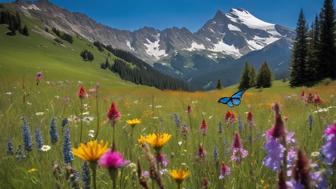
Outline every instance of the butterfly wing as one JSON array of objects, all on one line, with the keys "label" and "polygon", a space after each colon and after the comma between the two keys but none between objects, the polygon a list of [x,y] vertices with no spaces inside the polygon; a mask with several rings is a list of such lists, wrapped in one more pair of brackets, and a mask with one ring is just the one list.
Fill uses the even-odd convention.
[{"label": "butterfly wing", "polygon": [[228,97],[222,97],[224,98],[220,98],[218,101],[219,103],[226,104],[230,101],[230,98]]},{"label": "butterfly wing", "polygon": [[239,99],[242,98],[243,94],[244,94],[245,90],[241,89],[243,90],[240,90],[237,92],[233,94],[231,98],[235,99]]},{"label": "butterfly wing", "polygon": [[232,99],[230,99],[227,103],[227,104],[231,109],[234,105]]},{"label": "butterfly wing", "polygon": [[231,100],[234,105],[238,106],[241,102],[242,101],[238,98],[232,98],[232,100]]}]

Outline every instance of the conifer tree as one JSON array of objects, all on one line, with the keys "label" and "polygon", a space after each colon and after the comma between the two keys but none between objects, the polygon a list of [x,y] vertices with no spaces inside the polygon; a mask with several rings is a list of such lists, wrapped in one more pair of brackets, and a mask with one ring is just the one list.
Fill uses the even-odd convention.
[{"label": "conifer tree", "polygon": [[242,73],[240,83],[238,88],[241,89],[246,89],[250,88],[250,67],[249,63],[246,62],[245,65],[244,69]]},{"label": "conifer tree", "polygon": [[221,80],[218,80],[217,82],[216,89],[221,90],[222,88]]},{"label": "conifer tree", "polygon": [[335,35],[335,12],[333,4],[333,0],[325,0],[323,8],[321,13],[320,30],[320,41],[319,56],[318,60],[320,65],[319,67],[318,74],[319,79],[322,79],[326,77],[331,77],[335,79],[336,79],[336,58]]},{"label": "conifer tree", "polygon": [[290,77],[291,75],[290,85],[293,86],[299,86],[303,85],[306,81],[304,75],[305,67],[307,63],[308,48],[307,37],[307,27],[306,22],[303,11],[301,9],[297,25],[296,32],[296,36],[294,44],[293,51]]},{"label": "conifer tree", "polygon": [[250,79],[249,86],[251,87],[255,87],[256,83],[256,71],[254,67],[252,66],[250,66],[249,79]]},{"label": "conifer tree", "polygon": [[27,28],[26,24],[22,30],[22,34],[26,36],[29,36],[28,26]]},{"label": "conifer tree", "polygon": [[311,30],[309,33],[309,39],[308,54],[308,58],[304,73],[305,73],[306,81],[307,81],[305,85],[311,85],[315,83],[317,79],[317,71],[319,68],[318,55],[319,57],[319,43],[320,29],[320,25],[318,16],[316,16],[311,28]]},{"label": "conifer tree", "polygon": [[267,62],[263,63],[259,70],[257,77],[257,81],[256,86],[258,88],[262,88],[260,87],[264,88],[271,87],[272,77],[271,71],[270,70],[267,64]]}]

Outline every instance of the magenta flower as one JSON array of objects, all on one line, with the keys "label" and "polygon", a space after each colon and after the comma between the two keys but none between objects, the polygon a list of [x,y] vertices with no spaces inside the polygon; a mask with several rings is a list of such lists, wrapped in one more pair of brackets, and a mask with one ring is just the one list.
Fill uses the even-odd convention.
[{"label": "magenta flower", "polygon": [[336,137],[336,123],[332,123],[334,124],[329,125],[325,131],[324,132],[324,133],[327,138],[327,140],[329,140],[335,137]]},{"label": "magenta flower", "polygon": [[222,162],[220,166],[220,174],[219,179],[223,179],[227,176],[230,175],[231,171],[230,167],[228,166],[223,162]]},{"label": "magenta flower", "polygon": [[114,102],[111,104],[111,106],[107,115],[108,119],[113,122],[115,122],[121,117],[121,113],[118,111],[116,106]]},{"label": "magenta flower", "polygon": [[203,146],[203,144],[200,144],[198,150],[198,158],[202,159],[205,158],[206,154],[206,152]]},{"label": "magenta flower", "polygon": [[241,143],[240,135],[237,132],[234,137],[233,143],[232,146],[232,153],[231,160],[236,162],[238,163],[244,158],[248,155],[248,151],[244,149]]},{"label": "magenta flower", "polygon": [[129,164],[131,162],[129,161],[124,159],[123,155],[120,152],[108,150],[105,154],[104,153],[101,157],[98,162],[99,164],[100,165],[106,168],[111,169],[116,169],[121,168]]},{"label": "magenta flower", "polygon": [[166,159],[166,155],[162,153],[158,153],[157,155],[156,153],[156,158],[157,162],[163,166],[163,167],[167,167],[167,166],[169,162],[167,158]]}]

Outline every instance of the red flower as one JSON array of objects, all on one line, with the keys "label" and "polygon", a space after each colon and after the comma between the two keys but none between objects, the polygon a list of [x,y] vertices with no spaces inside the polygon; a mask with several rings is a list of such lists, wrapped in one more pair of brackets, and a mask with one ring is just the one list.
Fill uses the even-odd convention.
[{"label": "red flower", "polygon": [[200,126],[200,130],[203,135],[206,135],[208,130],[208,127],[206,121],[203,119]]},{"label": "red flower", "polygon": [[303,90],[301,93],[301,98],[304,98],[305,96],[305,92]]},{"label": "red flower", "polygon": [[248,112],[247,115],[247,120],[249,124],[252,124],[253,122],[253,116],[252,112]]},{"label": "red flower", "polygon": [[280,114],[277,114],[275,119],[275,123],[273,127],[269,132],[270,132],[269,134],[275,138],[277,138],[284,137],[286,132],[285,133],[285,129],[283,121]]},{"label": "red flower", "polygon": [[111,104],[111,106],[107,115],[107,116],[110,121],[114,121],[118,120],[121,116],[120,112],[118,111],[114,102]]},{"label": "red flower", "polygon": [[206,152],[203,146],[203,144],[200,144],[199,146],[198,153],[198,157],[201,159],[205,158],[206,154]]},{"label": "red flower", "polygon": [[87,97],[88,95],[84,87],[82,86],[80,86],[79,91],[78,89],[77,96],[81,99],[83,99]]},{"label": "red flower", "polygon": [[322,101],[319,95],[317,94],[315,94],[313,100],[314,104],[321,104],[322,102]]},{"label": "red flower", "polygon": [[189,115],[192,111],[192,109],[190,105],[189,104],[187,108],[187,112]]},{"label": "red flower", "polygon": [[234,123],[236,119],[235,118],[235,114],[233,113],[234,112],[228,111],[225,116],[225,121],[230,123]]}]

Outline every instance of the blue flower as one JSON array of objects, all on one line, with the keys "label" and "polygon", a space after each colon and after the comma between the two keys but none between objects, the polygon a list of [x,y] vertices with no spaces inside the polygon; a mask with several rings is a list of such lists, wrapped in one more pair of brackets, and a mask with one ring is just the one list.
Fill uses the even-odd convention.
[{"label": "blue flower", "polygon": [[23,118],[23,134],[22,132],[24,147],[26,151],[31,151],[32,149],[32,138],[31,138],[29,126],[27,121]]},{"label": "blue flower", "polygon": [[67,164],[71,163],[71,160],[72,162],[74,158],[71,150],[72,149],[71,147],[71,143],[70,132],[69,128],[65,128],[64,134],[63,149],[64,162]]},{"label": "blue flower", "polygon": [[173,119],[177,128],[179,128],[181,125],[181,121],[179,116],[175,113],[173,115]]},{"label": "blue flower", "polygon": [[9,138],[7,144],[7,154],[9,155],[13,155],[14,153],[14,147],[12,139],[13,138]]},{"label": "blue flower", "polygon": [[213,153],[214,161],[217,162],[219,161],[219,156],[217,147],[215,146]]},{"label": "blue flower", "polygon": [[41,149],[44,143],[43,140],[41,133],[41,132],[40,128],[36,128],[35,131],[35,136],[36,146],[39,151],[41,151]]},{"label": "blue flower", "polygon": [[239,132],[241,133],[243,130],[243,126],[240,115],[238,115],[238,124]]},{"label": "blue flower", "polygon": [[83,185],[83,189],[90,189],[90,171],[88,162],[85,161],[82,167],[82,177]]},{"label": "blue flower", "polygon": [[57,143],[58,139],[58,135],[56,125],[56,119],[54,118],[52,118],[50,126],[50,133],[49,131],[51,139],[51,143],[53,144]]}]

